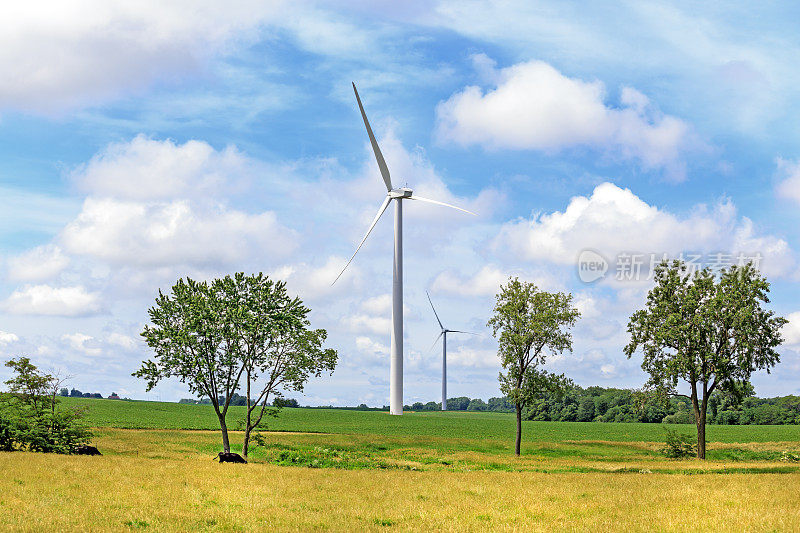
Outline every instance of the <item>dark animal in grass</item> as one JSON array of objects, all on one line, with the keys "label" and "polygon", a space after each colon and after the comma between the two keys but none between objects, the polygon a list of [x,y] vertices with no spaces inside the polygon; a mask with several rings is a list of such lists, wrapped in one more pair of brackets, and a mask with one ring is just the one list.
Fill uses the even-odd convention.
[{"label": "dark animal in grass", "polygon": [[95,446],[87,445],[81,445],[74,448],[73,453],[79,455],[101,456],[102,454]]},{"label": "dark animal in grass", "polygon": [[219,462],[222,463],[228,462],[233,463],[247,464],[247,461],[237,453],[229,452],[220,452],[217,457],[219,458]]}]

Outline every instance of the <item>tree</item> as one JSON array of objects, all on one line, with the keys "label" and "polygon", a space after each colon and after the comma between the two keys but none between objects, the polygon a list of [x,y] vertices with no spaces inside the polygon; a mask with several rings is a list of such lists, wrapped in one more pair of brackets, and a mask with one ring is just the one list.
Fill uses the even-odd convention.
[{"label": "tree", "polygon": [[[146,361],[134,375],[148,380],[148,391],[164,378],[176,377],[189,386],[191,392],[210,401],[219,419],[224,451],[230,452],[226,415],[230,406],[240,404],[246,407],[245,415],[243,455],[247,456],[250,434],[262,422],[263,418],[277,412],[268,404],[270,395],[279,395],[281,390],[302,391],[305,383],[311,376],[319,376],[324,371],[333,371],[337,358],[336,351],[321,348],[327,337],[325,330],[310,330],[307,316],[310,311],[298,298],[290,298],[282,281],[275,282],[262,274],[252,275],[237,273],[210,282],[178,281],[168,297],[160,292],[155,306],[148,311],[152,324],[145,327],[142,335],[155,353],[155,359]],[[238,394],[244,380],[245,396]]]},{"label": "tree", "polygon": [[[655,287],[648,293],[646,307],[633,314],[628,325],[630,341],[624,350],[629,359],[640,347],[643,353],[642,369],[650,375],[646,388],[657,397],[684,396],[690,400],[697,429],[697,458],[704,459],[706,450],[705,431],[708,402],[715,390],[722,389],[736,395],[745,389],[753,372],[763,369],[769,370],[780,361],[776,349],[782,342],[780,331],[786,320],[763,308],[768,302],[769,284],[751,264],[724,269],[717,277],[708,268],[689,273],[685,262],[676,260],[671,265],[663,261],[655,270]],[[678,394],[677,387],[680,379],[689,385],[690,395]]]},{"label": "tree", "polygon": [[572,294],[541,292],[532,282],[523,282],[516,278],[510,278],[497,296],[493,317],[487,322],[499,344],[498,352],[504,372],[499,375],[501,390],[515,404],[517,425],[515,448],[516,455],[520,455],[522,426],[522,411],[529,402],[543,393],[557,393],[569,387],[569,380],[562,375],[556,375],[539,368],[545,361],[548,354],[559,354],[566,350],[572,351],[572,337],[568,330],[575,324],[580,314],[572,305]]},{"label": "tree", "polygon": [[133,375],[146,380],[148,392],[162,379],[174,377],[186,384],[192,393],[209,398],[219,421],[224,451],[230,453],[230,446],[226,418],[232,395],[238,388],[244,368],[240,355],[239,331],[235,325],[238,309],[216,285],[181,278],[172,288],[170,294],[166,295],[160,290],[155,304],[148,312],[152,324],[146,325],[141,335],[156,354],[154,359],[145,361]]},{"label": "tree", "polygon": [[71,453],[75,446],[86,443],[91,436],[91,432],[79,423],[83,413],[80,409],[56,409],[59,389],[66,378],[41,372],[27,357],[18,357],[5,363],[14,373],[13,377],[5,382],[9,389],[8,393],[0,395],[0,449],[8,451],[16,449],[42,452]]}]

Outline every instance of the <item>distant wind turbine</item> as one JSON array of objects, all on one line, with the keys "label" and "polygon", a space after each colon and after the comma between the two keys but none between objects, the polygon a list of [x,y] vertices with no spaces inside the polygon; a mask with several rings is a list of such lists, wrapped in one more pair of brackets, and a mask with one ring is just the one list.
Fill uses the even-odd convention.
[{"label": "distant wind turbine", "polygon": [[478,335],[474,333],[456,330],[450,330],[444,327],[433,305],[428,292],[426,291],[429,301],[441,330],[439,335],[434,342],[434,346],[441,336],[443,340],[442,355],[442,411],[447,411],[447,360],[446,356],[447,352],[447,333],[463,333],[473,335]]},{"label": "distant wind turbine", "polygon": [[403,266],[402,239],[402,200],[416,200],[453,208],[474,215],[474,213],[446,203],[413,195],[410,188],[393,188],[388,168],[371,128],[354,82],[353,87],[357,101],[382,178],[387,189],[387,194],[366,233],[348,262],[336,278],[333,283],[339,279],[362,246],[391,201],[395,199],[393,281],[392,290],[392,313],[390,383],[390,413],[394,415],[402,415],[403,411]]}]

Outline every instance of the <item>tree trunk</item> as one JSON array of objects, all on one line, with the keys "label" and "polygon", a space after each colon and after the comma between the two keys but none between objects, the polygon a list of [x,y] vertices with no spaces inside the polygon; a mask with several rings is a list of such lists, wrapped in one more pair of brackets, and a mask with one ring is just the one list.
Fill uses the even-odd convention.
[{"label": "tree trunk", "polygon": [[692,388],[693,389],[691,398],[693,410],[694,411],[697,431],[697,443],[696,458],[705,460],[706,442],[706,438],[705,436],[706,426],[707,399],[705,397],[701,402],[698,397],[694,384]]},{"label": "tree trunk", "polygon": [[230,445],[228,435],[227,424],[226,426],[225,416],[222,414],[218,414],[222,435],[223,446],[223,450],[226,454],[230,452]]},{"label": "tree trunk", "polygon": [[697,458],[705,460],[706,450],[706,438],[705,434],[706,430],[706,413],[702,409],[700,416],[700,418],[697,424]]},{"label": "tree trunk", "polygon": [[251,430],[251,374],[248,367],[246,378],[247,382],[246,389],[246,418],[244,439],[243,446],[243,457],[247,460],[249,448],[249,442]]},{"label": "tree trunk", "polygon": [[520,404],[516,404],[516,432],[515,451],[515,455],[520,456],[521,449],[522,417],[522,408]]}]

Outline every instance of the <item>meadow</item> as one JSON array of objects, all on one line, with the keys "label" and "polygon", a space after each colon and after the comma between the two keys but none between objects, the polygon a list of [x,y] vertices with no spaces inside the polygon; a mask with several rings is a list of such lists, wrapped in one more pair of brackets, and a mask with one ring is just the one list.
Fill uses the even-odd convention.
[{"label": "meadow", "polygon": [[[659,453],[665,430],[657,424],[525,422],[522,457],[513,456],[514,416],[501,413],[429,412],[393,417],[384,412],[319,409],[285,409],[269,423],[247,465],[219,465],[211,459],[221,447],[216,418],[210,406],[104,400],[65,399],[64,405],[87,407],[86,421],[96,428],[94,442],[105,455],[101,457],[64,456],[15,452],[0,454],[0,529],[28,531],[63,530],[207,530],[211,531],[292,530],[612,530],[800,530],[800,496],[795,488],[800,480],[800,429],[796,426],[709,426],[709,461],[669,460]],[[243,409],[233,408],[228,425],[234,429]],[[242,434],[233,430],[230,436],[235,449],[240,447]],[[684,433],[693,433],[693,426],[683,426]]]}]

